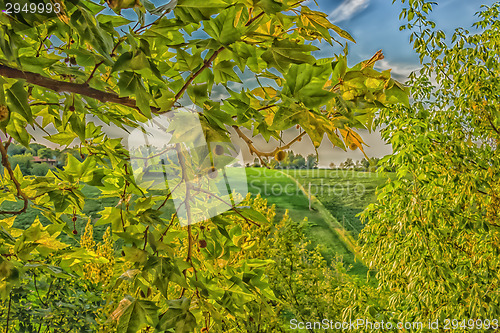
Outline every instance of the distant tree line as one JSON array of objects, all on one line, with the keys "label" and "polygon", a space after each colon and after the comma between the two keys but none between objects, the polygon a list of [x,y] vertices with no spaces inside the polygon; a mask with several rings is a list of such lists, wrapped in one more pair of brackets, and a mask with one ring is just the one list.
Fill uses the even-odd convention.
[{"label": "distant tree line", "polygon": [[[62,168],[66,163],[68,154],[72,154],[76,158],[82,162],[83,159],[77,148],[67,148],[62,150],[56,149],[52,149],[41,144],[33,143],[26,147],[20,144],[11,143],[8,148],[9,160],[13,169],[19,167],[21,171],[24,175],[28,175],[45,176],[50,168]],[[36,156],[43,160],[55,160],[54,166],[48,163],[34,163],[34,157]],[[3,168],[1,165],[0,168],[1,172],[3,172]]]},{"label": "distant tree line", "polygon": [[[316,154],[310,154],[305,157],[299,153],[295,153],[292,151],[287,151],[282,160],[275,158],[269,160],[263,159],[267,166],[273,169],[314,169],[318,168],[318,159]],[[380,158],[373,157],[371,158],[354,161],[352,158],[348,158],[343,162],[337,165],[333,162],[329,164],[329,169],[336,169],[373,172],[377,170]],[[258,158],[255,158],[253,163],[247,163],[245,167],[261,167],[263,166],[261,162]]]},{"label": "distant tree line", "polygon": [[347,169],[351,169],[355,171],[376,171],[378,167],[378,163],[380,158],[373,157],[368,160],[364,158],[361,160],[353,161],[353,158],[347,158],[345,162],[341,162],[337,167],[333,162],[329,164],[330,169],[341,169],[345,170]]},{"label": "distant tree line", "polygon": [[[310,154],[305,157],[298,153],[294,153],[293,151],[288,151],[281,156],[285,157],[281,160],[274,158],[270,160],[265,160],[266,165],[273,169],[314,169],[318,168],[318,160],[316,154]],[[259,159],[255,158],[253,164],[247,163],[246,167],[261,167],[262,165]]]}]

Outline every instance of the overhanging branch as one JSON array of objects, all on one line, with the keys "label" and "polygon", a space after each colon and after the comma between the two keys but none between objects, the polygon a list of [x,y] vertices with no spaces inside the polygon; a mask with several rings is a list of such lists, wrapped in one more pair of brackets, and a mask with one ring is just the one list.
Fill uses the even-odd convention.
[{"label": "overhanging branch", "polygon": [[[120,97],[116,94],[107,92],[92,88],[87,84],[77,83],[55,80],[36,73],[21,70],[3,65],[0,64],[0,76],[18,79],[23,79],[32,84],[52,90],[59,93],[62,92],[75,93],[92,98],[104,103],[108,102],[118,104],[132,108],[141,112],[136,103],[136,101],[128,97]],[[160,109],[155,107],[151,107],[151,111],[154,113],[159,112]]]}]

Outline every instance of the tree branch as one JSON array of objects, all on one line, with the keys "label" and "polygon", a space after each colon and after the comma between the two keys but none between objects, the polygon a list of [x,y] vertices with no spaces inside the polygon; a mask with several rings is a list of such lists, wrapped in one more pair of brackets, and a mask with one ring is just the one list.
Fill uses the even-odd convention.
[{"label": "tree branch", "polygon": [[[188,87],[194,80],[197,76],[198,76],[207,68],[208,68],[218,55],[218,54],[222,52],[225,48],[226,47],[222,46],[220,48],[216,50],[208,60],[205,60],[203,66],[190,76],[188,79],[179,91],[174,97],[174,100],[172,104],[173,106],[184,93]],[[252,23],[259,18],[264,15],[264,11],[252,18],[244,25],[248,26]]]},{"label": "tree branch", "polygon": [[[104,103],[108,102],[118,104],[132,108],[142,113],[138,107],[135,100],[128,97],[119,97],[117,94],[106,92],[89,87],[88,84],[82,84],[56,80],[32,72],[24,71],[6,66],[0,64],[0,76],[18,79],[23,79],[32,84],[52,90],[56,92],[66,92],[78,94],[92,98]],[[151,107],[151,111],[154,113],[158,113],[160,109],[155,107]]]},{"label": "tree branch", "polygon": [[182,98],[182,96],[188,87],[201,72],[210,66],[212,62],[213,62],[220,52],[221,52],[226,48],[223,46],[216,50],[208,60],[205,60],[203,66],[197,71],[191,75],[179,91],[175,96],[172,105],[176,103],[181,96]]},{"label": "tree branch", "polygon": [[231,210],[232,210],[245,220],[248,223],[253,224],[260,227],[260,224],[246,217],[239,212],[235,206],[216,195],[210,192],[199,187],[194,187],[193,189],[199,192],[202,192],[224,203],[229,206]]},{"label": "tree branch", "polygon": [[306,132],[305,131],[301,133],[287,144],[281,147],[276,147],[273,151],[269,152],[264,152],[260,151],[253,145],[253,141],[244,134],[238,126],[234,125],[232,127],[234,128],[240,137],[240,138],[244,140],[249,148],[251,154],[256,154],[260,160],[262,156],[266,157],[270,157],[275,155],[279,150],[284,150],[289,148],[292,144],[296,142],[306,134]]},{"label": "tree branch", "polygon": [[[16,188],[17,196],[22,199],[24,203],[22,208],[17,211],[0,211],[0,214],[9,214],[16,215],[24,213],[28,207],[28,198],[26,194],[22,191],[21,186],[18,180],[16,179],[9,161],[8,158],[7,150],[0,138],[0,146],[1,162],[7,171]],[[6,145],[8,148],[11,138]]]}]

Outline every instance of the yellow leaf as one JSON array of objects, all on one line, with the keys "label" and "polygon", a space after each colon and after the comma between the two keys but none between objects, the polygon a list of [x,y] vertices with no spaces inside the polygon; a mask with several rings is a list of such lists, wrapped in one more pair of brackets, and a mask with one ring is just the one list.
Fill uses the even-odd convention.
[{"label": "yellow leaf", "polygon": [[237,27],[239,22],[240,21],[243,10],[244,9],[241,9],[237,12],[236,12],[233,25],[235,27]]},{"label": "yellow leaf", "polygon": [[275,97],[277,93],[275,89],[271,87],[263,87],[265,88],[258,87],[260,88],[256,88],[250,92],[257,97],[260,97],[264,99],[270,99]]}]

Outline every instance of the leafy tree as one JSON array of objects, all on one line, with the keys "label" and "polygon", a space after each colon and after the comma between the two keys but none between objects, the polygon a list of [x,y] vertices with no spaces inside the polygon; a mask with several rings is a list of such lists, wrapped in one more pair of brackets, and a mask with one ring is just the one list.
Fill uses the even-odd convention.
[{"label": "leafy tree", "polygon": [[360,162],[361,166],[363,169],[363,170],[368,171],[370,167],[370,161],[366,159],[362,159]]},{"label": "leafy tree", "polygon": [[[49,314],[36,321],[38,332],[57,332],[69,322],[67,329],[78,331],[83,318],[88,318],[89,325],[99,325],[99,331],[138,332],[143,329],[149,331],[244,331],[237,323],[249,323],[265,311],[271,311],[276,300],[264,271],[273,261],[252,258],[247,254],[258,241],[249,237],[250,230],[264,228],[270,221],[255,207],[227,205],[228,212],[198,224],[182,227],[172,208],[171,191],[146,190],[138,186],[130,165],[130,156],[121,139],[110,139],[94,119],[122,128],[135,128],[157,115],[174,112],[177,107],[195,104],[207,141],[229,141],[230,127],[246,142],[250,151],[262,161],[308,135],[316,148],[320,145],[324,134],[336,146],[363,150],[363,143],[355,128],[371,128],[374,111],[394,103],[409,103],[404,87],[390,78],[390,71],[378,72],[373,69],[374,63],[383,57],[381,53],[348,69],[345,54],[319,60],[310,53],[318,49],[313,43],[324,41],[331,44],[353,39],[348,33],[328,21],[326,14],[312,10],[299,1],[177,0],[156,8],[150,1],[107,1],[115,13],[133,6],[136,19],[102,13],[105,6],[87,0],[39,1],[51,10],[1,13],[0,60],[0,107],[2,111],[0,152],[5,171],[1,179],[0,213],[4,216],[0,244],[0,295],[8,330],[19,330],[25,318],[6,309],[18,306],[18,287],[24,296],[27,286],[35,285],[35,276],[30,273],[35,262],[44,281],[54,281],[54,286],[76,280],[75,288],[82,302],[52,309],[72,315]],[[104,253],[79,244],[75,221],[90,219],[83,211],[86,201],[82,191],[83,186],[97,186],[103,198],[116,198],[118,204],[101,210],[96,224],[110,226],[114,260],[110,282],[92,288],[83,281],[88,266],[110,262]],[[13,140],[36,151],[44,147],[34,146],[26,126],[52,129],[55,133],[45,138],[65,149],[78,140],[79,146],[65,154],[65,167],[40,177],[27,177],[27,171],[13,169],[7,150]],[[267,140],[281,138],[281,132],[297,125],[304,130],[293,140],[266,153],[255,147],[250,136],[260,134]],[[26,231],[15,228],[16,218],[27,211],[29,207],[45,218],[45,226],[36,221]],[[245,72],[271,83],[251,90],[232,84],[241,82]],[[181,148],[191,140],[192,131],[184,128],[172,130]],[[189,211],[194,202],[189,187],[185,187],[184,207]],[[52,290],[47,284],[39,303],[52,301]],[[221,88],[227,97],[221,100],[211,93]],[[18,209],[6,209],[6,201],[17,201]],[[92,305],[91,314],[86,313],[85,296]],[[66,297],[65,290],[57,290],[57,301]],[[176,154],[180,161],[187,157],[180,147]],[[184,175],[187,166],[180,163],[177,170]],[[106,292],[99,300],[89,301],[101,291]],[[30,2],[20,0],[20,8],[29,8]],[[62,242],[62,234],[73,241]]]},{"label": "leafy tree", "polygon": [[347,158],[346,161],[342,162],[339,166],[343,169],[350,169],[355,167],[355,165],[352,159],[353,158]]},{"label": "leafy tree", "polygon": [[380,159],[381,158],[373,157],[368,160],[368,171],[370,171],[372,172],[377,170]]},{"label": "leafy tree", "polygon": [[23,146],[19,144],[12,143],[8,148],[8,155],[12,156],[13,155],[21,155],[25,153],[27,149]]},{"label": "leafy tree", "polygon": [[32,159],[33,159],[32,155],[28,154],[24,154],[22,155],[14,155],[10,157],[11,168],[14,169],[19,168],[22,173],[25,174],[30,174],[30,170],[32,165]]},{"label": "leafy tree", "polygon": [[46,163],[32,163],[31,168],[28,172],[32,175],[39,176],[45,176],[49,170],[50,168],[50,166]]},{"label": "leafy tree", "polygon": [[306,167],[306,162],[305,158],[301,155],[300,154],[296,154],[294,157],[292,162],[291,163],[291,168],[298,169],[302,169]]},{"label": "leafy tree", "polygon": [[49,148],[42,148],[38,150],[37,155],[39,157],[42,159],[50,159],[54,157],[54,155],[53,151]]},{"label": "leafy tree", "polygon": [[38,156],[38,151],[41,149],[46,149],[46,147],[44,145],[36,143],[30,143],[28,149],[30,153],[34,156]]},{"label": "leafy tree", "polygon": [[306,158],[306,168],[308,169],[312,169],[317,167],[318,163],[318,159],[317,155],[313,154],[308,154]]},{"label": "leafy tree", "polygon": [[500,268],[499,245],[500,237],[499,194],[500,160],[497,153],[500,136],[499,97],[497,93],[500,88],[498,78],[500,55],[496,50],[500,37],[498,27],[500,8],[498,3],[482,9],[474,26],[474,33],[460,27],[449,37],[427,17],[435,3],[423,0],[403,2],[406,6],[401,15],[408,22],[402,27],[412,29],[411,39],[424,67],[410,76],[411,93],[414,100],[410,108],[401,106],[382,112],[381,122],[387,125],[382,136],[393,145],[393,154],[383,159],[382,167],[397,170],[397,179],[387,183],[380,193],[378,202],[365,211],[364,216],[368,224],[362,233],[366,258],[378,272],[380,294],[388,297],[391,301],[380,306],[378,315],[425,322],[438,319],[442,324],[447,317],[459,319],[454,329],[463,330],[474,328],[483,331],[491,330],[493,322],[482,320],[472,322],[469,318],[498,318],[500,314],[499,272]]}]

